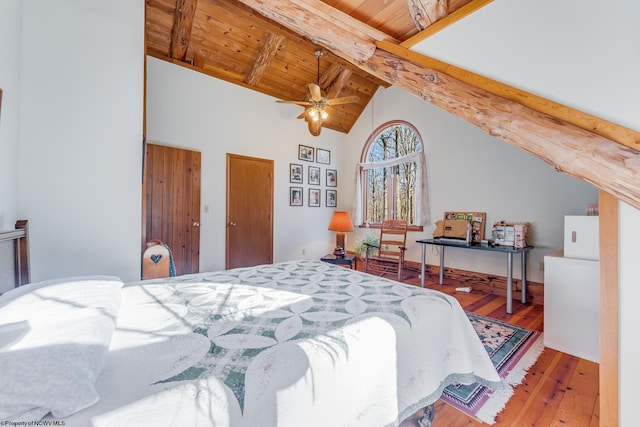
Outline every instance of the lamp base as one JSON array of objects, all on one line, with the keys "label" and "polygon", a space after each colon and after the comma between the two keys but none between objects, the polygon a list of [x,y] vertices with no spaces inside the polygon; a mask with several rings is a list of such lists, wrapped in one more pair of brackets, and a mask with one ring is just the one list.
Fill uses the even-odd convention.
[{"label": "lamp base", "polygon": [[337,258],[344,258],[345,254],[345,251],[343,247],[337,246],[334,250],[333,255]]}]

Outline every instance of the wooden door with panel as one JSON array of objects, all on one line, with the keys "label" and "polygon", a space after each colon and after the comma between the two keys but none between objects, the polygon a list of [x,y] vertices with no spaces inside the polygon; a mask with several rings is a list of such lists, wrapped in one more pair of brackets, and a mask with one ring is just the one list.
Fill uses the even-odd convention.
[{"label": "wooden door with panel", "polygon": [[143,189],[145,195],[144,212],[145,225],[143,231],[143,242],[156,239],[167,244],[171,249],[177,275],[199,272],[200,237],[200,228],[201,152],[152,144],[146,144],[146,170]]},{"label": "wooden door with panel", "polygon": [[273,263],[273,198],[274,192],[273,175],[274,161],[270,160],[231,154],[227,154],[227,195],[226,206],[227,210],[226,225],[226,269],[233,268]]}]

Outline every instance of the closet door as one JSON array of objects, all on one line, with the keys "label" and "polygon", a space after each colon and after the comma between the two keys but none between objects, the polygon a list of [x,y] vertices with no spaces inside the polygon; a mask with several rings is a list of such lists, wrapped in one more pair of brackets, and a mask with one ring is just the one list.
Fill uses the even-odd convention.
[{"label": "closet door", "polygon": [[166,243],[172,251],[177,275],[199,272],[200,228],[201,152],[152,144],[146,144],[146,170],[144,186],[145,196],[144,210],[145,226],[143,237],[145,241],[156,239]]},{"label": "closet door", "polygon": [[272,160],[227,154],[227,198],[226,205],[227,209],[226,228],[226,268],[232,268],[250,266],[273,263],[273,196],[274,192],[273,179],[274,164]]}]

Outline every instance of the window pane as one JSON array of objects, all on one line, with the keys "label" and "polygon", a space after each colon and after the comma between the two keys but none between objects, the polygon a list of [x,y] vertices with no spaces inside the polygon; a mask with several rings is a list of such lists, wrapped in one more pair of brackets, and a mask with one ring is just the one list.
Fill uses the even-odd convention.
[{"label": "window pane", "polygon": [[368,161],[371,162],[375,162],[397,157],[397,152],[398,148],[397,145],[395,128],[390,128],[380,133],[370,147]]},{"label": "window pane", "polygon": [[396,196],[396,219],[406,219],[409,224],[415,224],[416,216],[415,207],[416,185],[416,162],[399,165],[396,180],[397,185]]},{"label": "window pane", "polygon": [[386,169],[381,168],[367,171],[367,199],[366,222],[375,223],[380,223],[385,217],[387,212],[388,188],[388,181],[387,179],[388,173]]},{"label": "window pane", "polygon": [[[379,223],[386,219],[406,219],[410,225],[416,223],[416,193],[420,187],[417,184],[417,164],[413,162],[392,167],[369,170],[363,174],[363,180],[366,184],[364,200],[366,202],[364,220],[371,223]],[[378,162],[422,151],[422,143],[419,136],[411,126],[395,123],[384,129],[370,141],[363,160],[370,163]]]}]

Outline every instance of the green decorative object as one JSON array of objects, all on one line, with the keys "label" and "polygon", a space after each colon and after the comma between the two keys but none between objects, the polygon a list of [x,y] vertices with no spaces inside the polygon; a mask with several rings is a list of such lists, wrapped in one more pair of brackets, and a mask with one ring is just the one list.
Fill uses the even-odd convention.
[{"label": "green decorative object", "polygon": [[360,239],[359,239],[358,244],[354,249],[356,256],[361,257],[365,252],[367,248],[366,243],[374,245],[379,245],[379,236],[375,236],[370,234],[366,234]]}]

